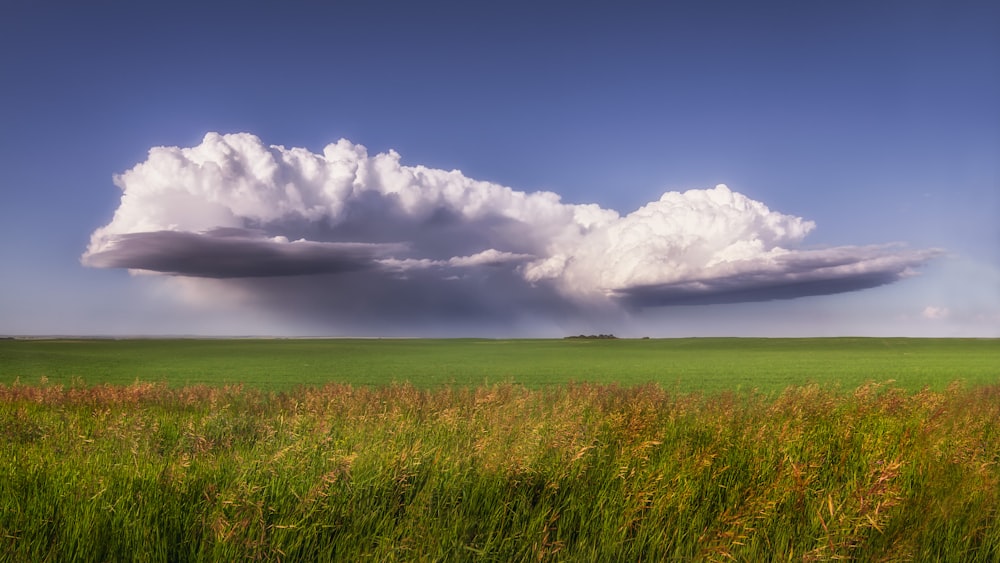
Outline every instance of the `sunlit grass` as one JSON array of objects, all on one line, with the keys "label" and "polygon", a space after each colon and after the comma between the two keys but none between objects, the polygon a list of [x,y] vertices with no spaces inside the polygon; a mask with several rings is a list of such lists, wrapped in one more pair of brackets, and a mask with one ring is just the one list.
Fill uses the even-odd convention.
[{"label": "sunlit grass", "polygon": [[849,391],[815,385],[790,387],[779,393],[679,393],[659,387],[580,384],[533,389],[511,384],[423,389],[407,385],[371,387],[334,384],[278,392],[240,387],[172,387],[162,384],[67,386],[45,383],[0,385],[0,552],[11,561],[204,560],[587,560],[600,561],[829,559],[994,561],[1000,558],[1000,431],[1000,386],[951,387],[940,390],[905,391],[890,384],[867,384]]}]

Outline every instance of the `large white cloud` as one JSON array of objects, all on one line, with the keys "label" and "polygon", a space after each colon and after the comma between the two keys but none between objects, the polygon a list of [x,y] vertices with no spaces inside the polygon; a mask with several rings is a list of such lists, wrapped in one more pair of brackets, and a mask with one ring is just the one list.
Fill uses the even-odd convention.
[{"label": "large white cloud", "polygon": [[799,243],[815,227],[811,221],[779,213],[722,185],[711,189],[671,192],[627,215],[595,205],[570,205],[552,192],[525,193],[498,184],[473,180],[458,172],[403,165],[395,151],[369,156],[365,147],[341,139],[317,154],[305,149],[266,145],[252,134],[209,134],[196,148],[158,147],[150,150],[148,159],[114,179],[124,194],[111,223],[94,231],[83,264],[197,278],[185,284],[186,292],[202,278],[230,284],[264,307],[327,318],[333,323],[425,321],[450,317],[509,317],[569,313],[581,310],[778,299],[849,291],[891,283],[909,274],[939,252],[881,245],[802,250]]}]

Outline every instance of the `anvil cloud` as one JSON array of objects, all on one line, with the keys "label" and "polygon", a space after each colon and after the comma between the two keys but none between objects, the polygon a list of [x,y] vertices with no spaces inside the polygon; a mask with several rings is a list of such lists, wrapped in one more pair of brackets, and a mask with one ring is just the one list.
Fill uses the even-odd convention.
[{"label": "anvil cloud", "polygon": [[623,310],[660,306],[770,300],[853,291],[891,283],[909,275],[940,251],[885,245],[801,248],[801,242],[814,227],[811,221],[777,212],[724,186],[669,193],[625,216],[594,204],[567,204],[552,192],[527,193],[493,183],[474,180],[459,172],[404,165],[395,151],[369,156],[365,147],[342,139],[317,154],[306,149],[267,145],[251,134],[209,134],[195,148],[157,147],[150,150],[148,159],[114,179],[124,194],[111,222],[95,231],[81,261],[86,265],[186,277],[185,290],[217,291],[220,283],[233,287],[259,306],[336,325],[412,322],[418,325],[453,318],[513,319],[525,315],[562,315],[591,310]]}]

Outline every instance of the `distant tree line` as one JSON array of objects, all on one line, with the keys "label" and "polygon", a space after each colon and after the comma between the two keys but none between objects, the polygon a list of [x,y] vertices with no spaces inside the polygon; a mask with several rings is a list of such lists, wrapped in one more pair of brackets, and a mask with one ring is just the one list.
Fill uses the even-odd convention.
[{"label": "distant tree line", "polygon": [[565,337],[567,339],[617,339],[616,335],[610,334],[588,335],[581,334],[577,335]]}]

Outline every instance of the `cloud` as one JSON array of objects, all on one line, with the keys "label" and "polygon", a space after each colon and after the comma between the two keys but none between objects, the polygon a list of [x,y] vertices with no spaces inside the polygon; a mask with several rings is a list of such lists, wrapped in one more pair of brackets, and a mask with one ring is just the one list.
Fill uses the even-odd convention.
[{"label": "cloud", "polygon": [[928,306],[924,308],[921,314],[922,318],[933,320],[941,320],[949,317],[950,313],[949,309],[945,307]]},{"label": "cloud", "polygon": [[882,245],[802,249],[801,242],[815,226],[811,221],[777,212],[725,186],[669,193],[627,215],[595,205],[566,204],[552,192],[527,193],[453,172],[403,164],[395,151],[369,156],[365,147],[341,139],[316,153],[305,149],[266,145],[252,134],[209,134],[195,148],[155,147],[146,160],[114,179],[124,193],[111,223],[94,231],[82,261],[84,265],[184,277],[184,292],[220,292],[220,283],[241,295],[242,302],[325,326],[420,326],[459,319],[510,322],[526,318],[561,318],[592,314],[603,318],[623,310],[660,306],[769,300],[854,291],[891,283],[909,275],[940,252]]},{"label": "cloud", "polygon": [[85,255],[84,262],[88,266],[111,268],[125,268],[180,275],[211,278],[235,278],[309,275],[346,272],[377,268],[376,258],[402,246],[389,244],[318,242],[299,240],[290,243],[285,237],[271,237],[253,236],[251,231],[239,229],[215,229],[199,233],[163,230],[151,232],[130,233],[107,237],[101,250]]},{"label": "cloud", "polygon": [[762,301],[849,292],[886,285],[912,275],[915,267],[938,255],[936,250],[907,251],[894,246],[866,246],[778,253],[768,261],[744,260],[727,263],[724,267],[708,267],[700,279],[628,287],[615,292],[623,301],[634,306],[694,305]]}]

